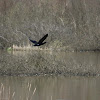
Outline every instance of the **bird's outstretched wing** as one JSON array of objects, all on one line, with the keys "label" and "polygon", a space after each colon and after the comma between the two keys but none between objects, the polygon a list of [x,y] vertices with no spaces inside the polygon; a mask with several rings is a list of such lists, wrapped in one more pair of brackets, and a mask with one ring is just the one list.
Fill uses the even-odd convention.
[{"label": "bird's outstretched wing", "polygon": [[37,44],[38,42],[30,39],[29,37],[29,39],[32,43]]},{"label": "bird's outstretched wing", "polygon": [[43,42],[48,36],[48,34],[44,35],[39,41],[38,44],[44,43]]}]

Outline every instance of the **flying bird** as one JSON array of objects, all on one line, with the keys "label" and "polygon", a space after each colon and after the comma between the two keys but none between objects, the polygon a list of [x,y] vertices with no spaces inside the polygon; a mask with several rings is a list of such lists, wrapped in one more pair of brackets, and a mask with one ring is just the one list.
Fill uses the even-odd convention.
[{"label": "flying bird", "polygon": [[34,46],[40,46],[46,43],[47,42],[43,42],[48,36],[48,34],[47,34],[43,36],[38,42],[30,39],[29,37],[29,39],[33,44],[34,42]]}]

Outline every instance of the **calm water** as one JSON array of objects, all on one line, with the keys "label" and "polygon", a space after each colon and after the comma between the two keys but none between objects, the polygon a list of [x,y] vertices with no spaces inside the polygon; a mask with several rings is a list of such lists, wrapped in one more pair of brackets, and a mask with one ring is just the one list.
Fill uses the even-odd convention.
[{"label": "calm water", "polygon": [[[44,52],[40,51],[28,52],[19,52],[21,51],[13,52],[2,52],[1,50],[0,55],[0,72],[3,76],[0,76],[0,100],[100,100],[100,54],[99,52],[93,53],[95,52],[72,52],[74,53],[68,52]],[[51,72],[58,74],[56,75],[51,75]],[[43,75],[37,76],[38,73]],[[6,76],[8,75],[13,75],[11,76]],[[16,76],[16,75],[20,75],[21,76]],[[44,75],[46,74],[48,74],[49,75]]]},{"label": "calm water", "polygon": [[32,77],[0,77],[0,100],[100,100],[100,79],[98,76],[97,78],[91,77],[68,77],[60,76],[56,77],[52,76],[36,76]]}]

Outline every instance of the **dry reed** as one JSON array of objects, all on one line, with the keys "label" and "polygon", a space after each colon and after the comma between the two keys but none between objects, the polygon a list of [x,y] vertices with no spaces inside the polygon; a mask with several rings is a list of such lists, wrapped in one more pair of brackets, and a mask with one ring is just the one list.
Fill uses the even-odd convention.
[{"label": "dry reed", "polygon": [[33,46],[28,44],[27,46],[21,46],[13,45],[12,49],[15,51],[21,51],[34,50],[51,50],[52,51],[53,50],[52,47],[48,48],[47,47],[41,48],[42,47]]}]

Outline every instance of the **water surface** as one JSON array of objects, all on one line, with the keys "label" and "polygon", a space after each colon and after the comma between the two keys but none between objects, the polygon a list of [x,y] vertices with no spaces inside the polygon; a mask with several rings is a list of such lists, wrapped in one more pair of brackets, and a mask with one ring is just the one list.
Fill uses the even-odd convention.
[{"label": "water surface", "polygon": [[100,78],[98,77],[72,77],[56,76],[58,77],[50,76],[42,76],[24,77],[10,77],[4,76],[6,77],[0,77],[0,100],[28,100],[26,99],[31,100],[99,100],[100,98]]}]

